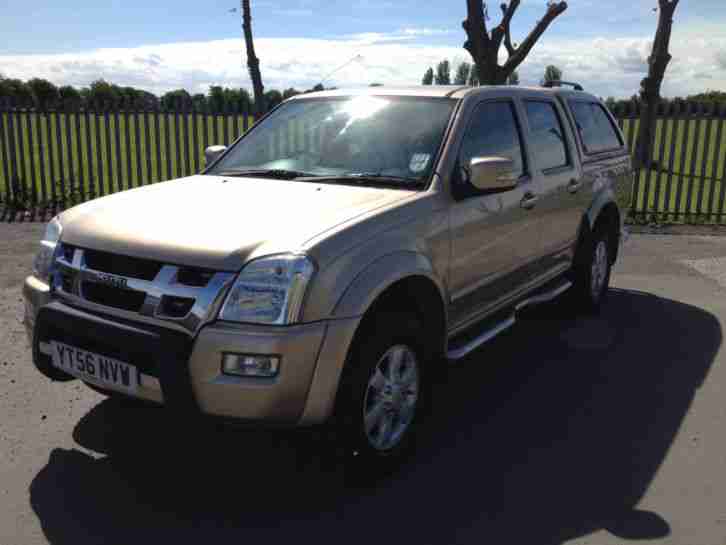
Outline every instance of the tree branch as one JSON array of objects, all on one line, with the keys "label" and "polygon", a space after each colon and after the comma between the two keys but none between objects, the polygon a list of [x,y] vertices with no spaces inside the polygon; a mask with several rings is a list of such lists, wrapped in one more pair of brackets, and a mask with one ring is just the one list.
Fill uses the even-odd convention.
[{"label": "tree branch", "polygon": [[545,15],[520,45],[511,53],[509,58],[503,67],[505,71],[510,73],[521,64],[542,35],[553,21],[567,9],[568,5],[566,1],[561,1],[549,5],[548,9]]},{"label": "tree branch", "polygon": [[502,21],[499,26],[492,30],[492,39],[493,47],[498,51],[501,46],[503,40],[506,49],[510,58],[514,53],[514,48],[511,41],[511,21],[522,0],[511,0],[509,4],[503,3],[500,6],[503,16]]}]

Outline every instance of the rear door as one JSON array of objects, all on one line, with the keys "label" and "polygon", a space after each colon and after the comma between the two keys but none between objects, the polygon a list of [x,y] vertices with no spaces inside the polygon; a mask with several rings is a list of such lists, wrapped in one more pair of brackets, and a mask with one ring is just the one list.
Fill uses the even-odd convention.
[{"label": "rear door", "polygon": [[541,247],[544,257],[543,266],[548,273],[554,274],[569,267],[580,223],[589,203],[588,193],[583,186],[582,173],[577,154],[576,143],[563,109],[554,96],[535,94],[523,98],[522,103],[526,125],[532,165],[532,174],[539,183],[541,194],[538,206],[541,223]]}]

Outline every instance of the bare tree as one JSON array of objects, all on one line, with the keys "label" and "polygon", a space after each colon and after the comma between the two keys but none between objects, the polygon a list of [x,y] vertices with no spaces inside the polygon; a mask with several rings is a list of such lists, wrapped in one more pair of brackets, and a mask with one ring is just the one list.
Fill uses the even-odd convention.
[{"label": "bare tree", "polygon": [[266,99],[260,70],[259,61],[255,53],[253,39],[251,19],[250,0],[241,0],[242,22],[243,31],[246,47],[248,69],[253,86],[255,110],[257,114],[264,114],[266,107]]},{"label": "bare tree", "polygon": [[655,135],[657,108],[660,101],[660,93],[666,70],[672,58],[669,52],[669,47],[673,22],[673,15],[680,0],[658,0],[659,17],[651,54],[648,60],[648,75],[641,82],[640,98],[642,103],[636,159],[636,163],[640,166],[649,166],[651,161],[653,142]]},{"label": "bare tree", "polygon": [[[502,17],[500,24],[489,31],[487,25],[488,17],[485,4],[480,0],[467,0],[467,19],[461,24],[468,35],[464,47],[472,55],[481,84],[504,84],[513,71],[523,62],[531,50],[552,22],[568,8],[567,1],[548,0],[547,10],[543,18],[539,20],[527,37],[518,45],[512,42],[511,31],[511,22],[522,0],[510,0],[509,3],[503,2],[500,6]],[[503,45],[509,55],[505,63],[500,65],[498,59],[498,52]]]}]

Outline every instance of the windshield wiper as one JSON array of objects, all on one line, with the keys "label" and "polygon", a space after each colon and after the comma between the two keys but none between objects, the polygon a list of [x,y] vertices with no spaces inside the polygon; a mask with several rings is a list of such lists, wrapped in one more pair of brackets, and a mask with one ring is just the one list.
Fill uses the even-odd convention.
[{"label": "windshield wiper", "polygon": [[281,169],[249,169],[245,170],[227,170],[217,173],[209,173],[217,176],[240,177],[263,177],[286,180],[294,180],[298,178],[303,178],[308,177],[312,178],[316,176],[311,173],[301,171]]},{"label": "windshield wiper", "polygon": [[394,187],[409,186],[421,186],[423,181],[417,178],[396,176],[384,174],[376,172],[360,172],[358,173],[352,173],[336,175],[328,175],[305,178],[299,178],[299,181],[332,182],[352,182],[358,184],[369,184],[390,186]]}]

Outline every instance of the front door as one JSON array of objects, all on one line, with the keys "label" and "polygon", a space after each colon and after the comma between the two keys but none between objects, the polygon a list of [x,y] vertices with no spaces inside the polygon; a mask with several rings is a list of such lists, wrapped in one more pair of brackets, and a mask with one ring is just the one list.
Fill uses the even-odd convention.
[{"label": "front door", "polygon": [[[452,241],[452,255],[449,274],[451,299],[450,316],[452,329],[461,329],[493,308],[530,278],[537,275],[535,262],[540,253],[537,201],[540,191],[526,164],[519,123],[514,103],[509,100],[486,101],[477,106],[467,128],[460,152],[457,172],[453,177],[452,191],[456,200],[451,209],[450,225]],[[473,157],[505,157],[512,160],[519,180],[516,189],[492,194],[479,193],[468,181],[468,165]]]}]

